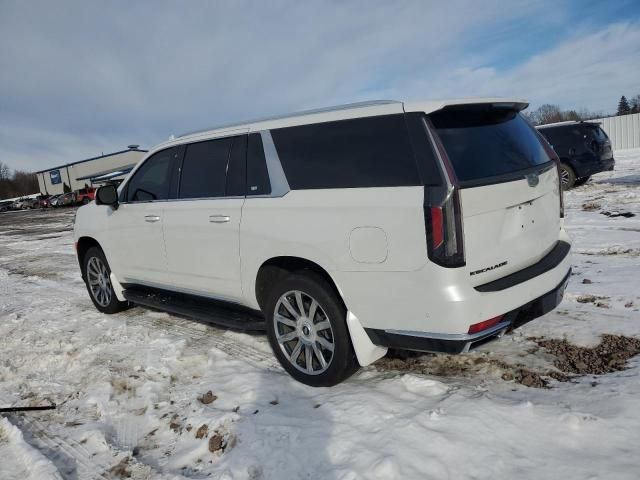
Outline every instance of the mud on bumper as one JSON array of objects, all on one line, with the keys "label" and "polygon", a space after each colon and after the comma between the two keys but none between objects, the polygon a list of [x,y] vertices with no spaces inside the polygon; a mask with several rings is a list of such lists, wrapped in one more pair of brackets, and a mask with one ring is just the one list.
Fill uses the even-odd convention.
[{"label": "mud on bumper", "polygon": [[391,348],[430,352],[439,352],[453,354],[464,353],[475,347],[494,339],[509,331],[519,327],[553,310],[562,300],[566,286],[571,274],[570,268],[562,281],[553,289],[537,298],[505,314],[500,323],[486,330],[473,334],[437,334],[433,333],[375,329],[364,329],[373,343],[380,346]]}]

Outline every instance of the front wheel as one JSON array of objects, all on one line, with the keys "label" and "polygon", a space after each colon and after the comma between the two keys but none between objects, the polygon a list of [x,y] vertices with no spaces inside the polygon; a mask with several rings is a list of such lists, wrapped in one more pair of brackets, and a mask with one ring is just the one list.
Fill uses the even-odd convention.
[{"label": "front wheel", "polygon": [[285,370],[294,378],[302,383],[315,387],[336,385],[351,376],[359,367],[351,341],[346,323],[346,309],[333,290],[321,276],[310,272],[289,275],[275,285],[269,292],[265,307],[265,313],[269,342],[276,357]]},{"label": "front wheel", "polygon": [[110,278],[111,271],[103,251],[98,247],[91,247],[84,256],[83,263],[83,270],[85,282],[91,299],[94,305],[99,311],[109,314],[116,313],[125,309],[128,307],[128,302],[120,302],[115,295]]}]

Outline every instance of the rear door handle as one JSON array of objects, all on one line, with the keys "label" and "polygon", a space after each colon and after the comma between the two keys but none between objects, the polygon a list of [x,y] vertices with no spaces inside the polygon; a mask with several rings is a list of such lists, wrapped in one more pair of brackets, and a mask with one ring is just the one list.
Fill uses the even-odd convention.
[{"label": "rear door handle", "polygon": [[152,222],[150,223],[158,222],[160,219],[160,217],[156,215],[147,215],[144,217],[146,222]]},{"label": "rear door handle", "polygon": [[214,223],[225,223],[229,222],[231,217],[226,215],[213,215],[209,216],[209,222]]}]

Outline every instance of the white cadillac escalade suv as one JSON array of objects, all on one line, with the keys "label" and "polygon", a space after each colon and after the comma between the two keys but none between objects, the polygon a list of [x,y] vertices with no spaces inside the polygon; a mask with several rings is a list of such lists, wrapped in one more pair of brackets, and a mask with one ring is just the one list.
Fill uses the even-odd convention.
[{"label": "white cadillac escalade suv", "polygon": [[99,189],[95,202],[78,209],[75,225],[75,242],[82,275],[93,303],[103,313],[114,313],[134,303],[233,328],[266,331],[274,353],[285,369],[298,380],[312,386],[332,386],[384,355],[389,347],[425,351],[460,353],[548,312],[560,303],[570,272],[570,242],[563,228],[563,202],[558,173],[558,160],[551,147],[519,114],[528,104],[518,99],[485,98],[448,101],[403,102],[383,101],[311,111],[188,134],[156,146],[118,188],[110,184]]}]

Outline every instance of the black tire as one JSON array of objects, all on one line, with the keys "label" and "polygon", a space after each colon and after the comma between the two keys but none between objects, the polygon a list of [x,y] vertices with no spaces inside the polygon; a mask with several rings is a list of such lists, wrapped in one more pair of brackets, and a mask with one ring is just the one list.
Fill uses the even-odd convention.
[{"label": "black tire", "polygon": [[[98,247],[90,247],[82,260],[83,276],[89,295],[96,309],[103,313],[110,314],[116,313],[126,309],[129,305],[128,302],[122,302],[117,299],[113,290],[109,276],[111,272],[108,262],[102,250]],[[106,272],[106,278],[104,281],[104,285],[108,286],[109,295],[103,294],[104,296],[96,295],[90,284],[90,276],[93,282],[96,278],[93,273],[95,265],[102,265]],[[90,262],[94,262],[90,267]]]},{"label": "black tire", "polygon": [[[265,306],[265,314],[269,342],[276,357],[284,369],[295,379],[302,383],[315,387],[324,387],[333,386],[345,380],[359,369],[359,365],[351,341],[346,322],[346,309],[334,291],[321,276],[309,271],[291,273],[279,281],[268,291]],[[274,319],[276,307],[280,308],[281,313],[294,317],[283,310],[283,305],[278,303],[285,294],[293,291],[300,291],[307,303],[303,308],[309,309],[309,302],[315,299],[319,308],[311,321],[315,326],[328,320],[331,328],[313,333],[315,339],[321,335],[333,342],[333,352],[325,368],[321,366],[317,354],[311,353],[312,362],[319,370],[326,369],[319,373],[309,374],[297,369],[302,368],[299,361],[297,368],[282,350],[288,350],[289,357],[293,354],[298,344],[303,345],[298,353],[297,361],[302,355],[305,366],[307,359],[306,354],[307,350],[319,349],[324,357],[330,353],[320,343],[314,340],[311,345],[303,343],[300,336],[281,346],[275,328],[293,328],[287,333],[292,333],[297,328],[277,325]],[[298,340],[295,346],[290,345]]]},{"label": "black tire", "polygon": [[590,178],[590,176],[585,176],[587,177],[582,177],[575,180],[574,186],[580,186],[585,184]]},{"label": "black tire", "polygon": [[90,201],[89,198],[84,197],[82,201],[82,205],[86,205],[91,202]]},{"label": "black tire", "polygon": [[561,163],[561,167],[560,170],[563,190],[568,190],[574,187],[576,180],[576,175],[573,169],[569,165],[565,163]]}]

